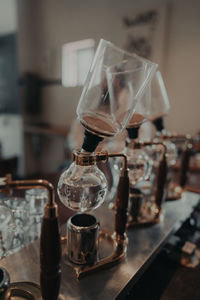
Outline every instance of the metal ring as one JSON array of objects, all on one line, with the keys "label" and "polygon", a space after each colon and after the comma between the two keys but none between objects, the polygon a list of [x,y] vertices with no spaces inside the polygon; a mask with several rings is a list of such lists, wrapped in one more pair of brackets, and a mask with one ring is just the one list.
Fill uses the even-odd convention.
[{"label": "metal ring", "polygon": [[23,298],[21,299],[34,300],[42,300],[41,291],[40,292],[40,287],[38,284],[30,282],[15,282],[10,284],[5,294],[5,300],[9,300],[12,297],[16,297],[14,296],[21,297]]},{"label": "metal ring", "polygon": [[93,154],[85,153],[78,150],[74,150],[72,154],[72,158],[76,163],[76,165],[85,166],[87,166],[94,165],[96,161],[96,156]]}]

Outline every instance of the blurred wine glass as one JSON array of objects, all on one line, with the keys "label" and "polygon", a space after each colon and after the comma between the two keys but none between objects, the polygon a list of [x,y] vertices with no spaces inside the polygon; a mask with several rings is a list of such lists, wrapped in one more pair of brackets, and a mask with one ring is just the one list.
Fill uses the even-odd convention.
[{"label": "blurred wine glass", "polygon": [[8,196],[3,199],[3,204],[11,211],[14,225],[14,232],[10,249],[9,254],[16,252],[26,245],[26,237],[28,233],[29,235],[30,223],[30,214],[28,206],[26,201],[25,198],[13,196]]},{"label": "blurred wine glass", "polygon": [[11,210],[7,207],[1,204],[0,207],[0,257],[1,259],[9,254],[9,252],[12,246],[14,236],[15,226],[13,215]]}]

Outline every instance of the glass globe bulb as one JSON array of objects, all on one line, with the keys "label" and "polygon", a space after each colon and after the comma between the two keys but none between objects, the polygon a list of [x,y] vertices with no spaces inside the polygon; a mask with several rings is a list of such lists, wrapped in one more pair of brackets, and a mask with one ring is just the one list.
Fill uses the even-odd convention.
[{"label": "glass globe bulb", "polygon": [[65,206],[73,210],[78,211],[84,212],[95,209],[100,206],[103,202],[105,198],[107,191],[107,183],[106,178],[102,171],[96,166],[96,163],[92,165],[86,166],[77,165],[76,162],[73,162],[68,169],[61,176],[58,183],[58,194],[61,201]]},{"label": "glass globe bulb", "polygon": [[151,170],[152,166],[150,157],[148,156],[144,150],[137,149],[133,149],[128,147],[125,150],[125,155],[126,153],[128,163],[129,175],[130,185],[135,185],[136,183],[137,182],[141,180],[147,179],[151,172]]},{"label": "glass globe bulb", "polygon": [[164,143],[167,149],[167,153],[166,154],[168,166],[172,166],[175,165],[178,157],[178,151],[176,145],[172,142],[168,140],[166,141],[164,141]]},{"label": "glass globe bulb", "polygon": [[[175,165],[177,161],[178,157],[178,150],[175,143],[173,142],[169,139],[163,139],[163,135],[166,136],[170,135],[169,134],[166,130],[162,130],[162,132],[158,132],[156,133],[156,137],[155,141],[159,141],[165,145],[166,147],[166,153],[167,163],[169,167]],[[160,147],[159,145],[155,148],[159,149]]]}]

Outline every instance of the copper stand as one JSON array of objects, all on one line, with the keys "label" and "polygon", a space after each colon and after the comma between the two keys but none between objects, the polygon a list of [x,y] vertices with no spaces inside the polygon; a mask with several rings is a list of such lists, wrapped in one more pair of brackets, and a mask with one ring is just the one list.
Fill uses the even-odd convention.
[{"label": "copper stand", "polygon": [[[99,241],[101,247],[101,242],[106,241],[112,246],[113,250],[111,255],[102,259],[98,259],[91,264],[82,265],[80,266],[69,261],[66,263],[72,266],[75,271],[77,278],[80,278],[84,276],[92,273],[98,270],[107,268],[112,266],[121,261],[124,257],[126,252],[127,244],[126,228],[127,220],[128,203],[129,193],[129,180],[127,166],[127,160],[125,155],[118,153],[114,154],[102,153],[97,153],[95,156],[95,162],[103,161],[107,161],[109,157],[122,157],[124,162],[121,173],[116,200],[115,230],[114,232],[101,231]],[[85,160],[81,157],[74,155],[72,159],[82,165],[93,163],[93,157],[91,161]]]},{"label": "copper stand", "polygon": [[[40,245],[40,266],[41,270],[40,275],[40,283],[41,293],[44,300],[57,300],[59,292],[61,277],[60,261],[61,259],[61,247],[59,227],[58,220],[57,205],[55,202],[55,195],[54,188],[52,184],[46,180],[12,180],[10,174],[5,177],[0,179],[0,191],[10,195],[11,190],[16,189],[28,189],[33,187],[37,189],[42,187],[47,189],[48,193],[48,201],[45,206],[41,232]],[[37,297],[32,299],[38,299]],[[32,296],[35,297],[34,293]]]}]

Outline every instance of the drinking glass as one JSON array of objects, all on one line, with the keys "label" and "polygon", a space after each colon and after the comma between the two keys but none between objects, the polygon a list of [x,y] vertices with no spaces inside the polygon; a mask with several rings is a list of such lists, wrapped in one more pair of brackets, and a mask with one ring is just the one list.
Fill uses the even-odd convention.
[{"label": "drinking glass", "polygon": [[0,259],[8,255],[9,252],[12,246],[13,238],[14,236],[15,226],[12,211],[7,207],[1,204],[0,207]]},{"label": "drinking glass", "polygon": [[41,220],[42,219],[44,211],[44,207],[48,199],[48,198],[47,190],[42,188],[36,189],[32,188],[34,189],[29,189],[25,191],[25,198],[27,202],[28,208],[29,206],[30,216],[32,217],[39,216]]},{"label": "drinking glass", "polygon": [[29,209],[26,201],[25,198],[19,197],[15,197],[11,196],[13,197],[5,197],[3,202],[6,207],[12,212],[13,221],[14,225],[14,232],[12,240],[12,244],[10,248],[9,254],[13,253],[19,250],[26,245],[26,235],[29,234],[30,224],[31,226],[30,219]]},{"label": "drinking glass", "polygon": [[31,225],[29,230],[27,234],[26,235],[26,243],[29,243],[34,241],[40,237],[41,228],[41,224],[44,212],[44,207],[48,199],[48,194],[47,190],[42,188],[36,189],[32,188],[34,189],[30,189],[26,190],[25,194],[25,198],[27,203],[30,215],[30,223]]}]

